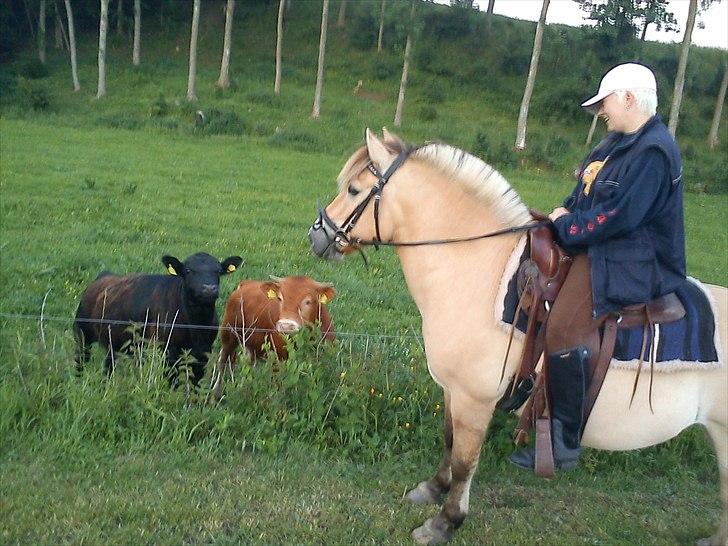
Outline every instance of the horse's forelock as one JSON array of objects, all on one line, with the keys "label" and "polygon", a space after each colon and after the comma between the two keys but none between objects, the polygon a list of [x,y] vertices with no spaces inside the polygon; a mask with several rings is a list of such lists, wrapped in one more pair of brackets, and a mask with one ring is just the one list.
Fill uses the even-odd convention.
[{"label": "horse's forelock", "polygon": [[[349,158],[342,168],[337,178],[338,189],[341,192],[349,181],[358,176],[367,166],[370,160],[367,147],[362,146]],[[396,155],[411,148],[396,136],[390,135],[390,137],[383,142],[386,148],[391,154]]]}]

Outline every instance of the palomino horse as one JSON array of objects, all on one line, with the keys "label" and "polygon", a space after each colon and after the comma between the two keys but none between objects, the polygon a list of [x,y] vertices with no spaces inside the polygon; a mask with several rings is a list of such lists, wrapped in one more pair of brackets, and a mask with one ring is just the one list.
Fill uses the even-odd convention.
[{"label": "palomino horse", "polygon": [[[484,437],[498,400],[502,397],[509,381],[501,380],[501,362],[508,343],[508,332],[497,323],[494,310],[504,270],[522,235],[507,229],[531,222],[527,207],[502,176],[478,158],[445,144],[429,144],[407,151],[401,141],[385,131],[383,143],[367,129],[366,144],[347,161],[338,177],[339,194],[319,215],[309,232],[313,252],[322,258],[339,259],[362,244],[466,238],[471,240],[454,244],[411,246],[397,244],[397,251],[408,287],[420,312],[429,374],[445,390],[444,454],[436,474],[409,492],[406,498],[417,504],[444,502],[437,515],[412,532],[413,539],[422,544],[447,542],[468,513],[470,488]],[[725,364],[711,369],[654,373],[651,411],[648,402],[648,381],[640,381],[631,408],[630,399],[636,371],[610,367],[582,437],[583,446],[610,450],[637,449],[669,440],[694,423],[704,424],[715,446],[720,469],[722,511],[718,532],[699,544],[725,545],[728,538],[728,373]],[[709,288],[715,303],[722,347],[727,343],[728,290],[713,285]],[[515,375],[521,342],[516,338],[506,365],[506,377]],[[506,232],[496,237],[478,238],[473,236],[494,231]]]}]

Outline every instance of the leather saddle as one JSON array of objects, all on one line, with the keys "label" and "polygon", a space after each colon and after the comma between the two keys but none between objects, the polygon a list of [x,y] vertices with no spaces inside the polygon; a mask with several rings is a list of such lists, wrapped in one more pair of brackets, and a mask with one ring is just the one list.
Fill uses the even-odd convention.
[{"label": "leather saddle", "polygon": [[[519,303],[514,316],[514,329],[521,309],[529,316],[519,370],[497,407],[509,411],[517,410],[524,402],[528,401],[515,432],[516,444],[526,443],[529,429],[548,427],[548,403],[544,378],[548,371],[536,372],[536,366],[544,350],[544,333],[550,305],[555,300],[568,273],[572,259],[555,243],[551,227],[543,226],[529,230],[529,258],[522,262],[517,273]],[[676,321],[685,316],[685,309],[676,294],[670,293],[645,304],[630,305],[603,318],[600,351],[589,359],[590,381],[586,396],[582,423],[586,423],[600,390],[612,357],[616,338],[616,330],[638,327],[644,327],[644,341],[654,325]],[[531,215],[537,220],[548,219],[544,214],[532,210]],[[546,476],[553,475],[553,468],[549,468],[538,474]],[[638,370],[632,395],[634,397],[639,376]],[[507,357],[502,366],[504,373]],[[551,437],[548,430],[545,437]]]}]

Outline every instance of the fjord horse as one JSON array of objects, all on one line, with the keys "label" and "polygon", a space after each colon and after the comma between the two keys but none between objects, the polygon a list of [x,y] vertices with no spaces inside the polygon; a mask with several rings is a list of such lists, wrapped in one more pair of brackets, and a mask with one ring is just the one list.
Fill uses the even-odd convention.
[{"label": "fjord horse", "polygon": [[[505,179],[484,161],[446,144],[428,144],[408,150],[399,139],[385,131],[383,143],[367,129],[366,144],[349,158],[338,177],[339,194],[319,215],[309,232],[313,252],[322,258],[339,259],[363,244],[451,239],[472,239],[465,242],[416,246],[398,245],[396,250],[410,292],[420,312],[429,373],[445,392],[444,454],[436,474],[410,491],[406,498],[417,504],[444,502],[438,513],[412,532],[413,539],[422,544],[445,543],[465,519],[469,506],[469,492],[482,444],[497,401],[502,397],[509,381],[501,379],[501,364],[508,342],[508,332],[498,324],[495,315],[501,276],[522,235],[507,229],[532,221],[527,208]],[[669,440],[691,425],[700,424],[706,428],[716,450],[719,465],[722,508],[718,531],[711,537],[698,542],[703,545],[725,545],[728,538],[728,367],[717,365],[710,369],[654,373],[651,411],[648,402],[648,381],[640,381],[631,407],[630,398],[637,371],[611,367],[584,431],[582,445],[611,451],[637,449]],[[709,286],[717,316],[720,346],[727,346],[728,291],[723,287]],[[515,338],[506,365],[506,377],[514,376],[522,342]],[[499,236],[478,239],[474,235],[499,231]]]}]

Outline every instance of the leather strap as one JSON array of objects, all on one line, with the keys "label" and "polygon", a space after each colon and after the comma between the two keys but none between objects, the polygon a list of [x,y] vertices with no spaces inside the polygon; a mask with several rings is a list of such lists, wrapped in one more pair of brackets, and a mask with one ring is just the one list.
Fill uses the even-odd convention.
[{"label": "leather strap", "polygon": [[585,426],[587,422],[601,388],[610,364],[616,340],[617,326],[617,317],[610,315],[606,319],[599,353],[596,364],[592,373],[584,404],[582,426]]},{"label": "leather strap", "polygon": [[555,474],[555,470],[551,434],[551,420],[547,417],[543,417],[536,420],[535,462],[534,469],[537,476],[545,478],[552,478]]}]

